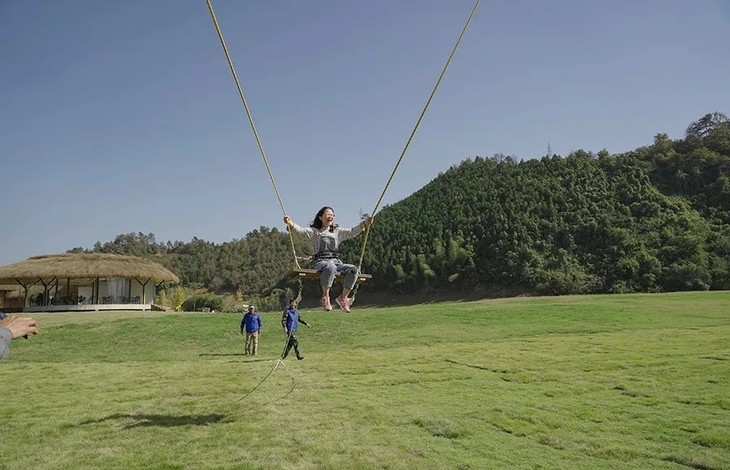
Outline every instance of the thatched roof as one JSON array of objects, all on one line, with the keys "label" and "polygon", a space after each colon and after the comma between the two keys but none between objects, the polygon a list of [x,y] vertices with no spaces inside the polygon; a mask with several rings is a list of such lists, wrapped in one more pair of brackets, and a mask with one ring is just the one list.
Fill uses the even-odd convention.
[{"label": "thatched roof", "polygon": [[21,286],[17,283],[13,285],[0,285],[0,297],[4,297],[6,299],[22,298],[24,296],[21,292]]},{"label": "thatched roof", "polygon": [[157,283],[162,282],[179,282],[178,277],[169,270],[157,263],[146,259],[130,256],[100,253],[66,253],[63,254],[36,256],[24,261],[0,267],[0,284],[17,284],[17,280],[24,282],[34,282],[40,278],[49,282],[52,278],[73,279],[88,279],[118,277],[135,278],[142,280],[150,279]]}]

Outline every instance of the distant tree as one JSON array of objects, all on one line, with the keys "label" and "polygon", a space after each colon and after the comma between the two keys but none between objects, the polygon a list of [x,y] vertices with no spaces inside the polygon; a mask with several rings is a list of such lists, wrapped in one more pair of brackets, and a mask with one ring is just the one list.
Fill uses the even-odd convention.
[{"label": "distant tree", "polygon": [[155,301],[156,304],[162,306],[167,306],[168,302],[167,296],[165,290],[161,290],[157,295]]},{"label": "distant tree", "polygon": [[690,124],[686,130],[686,137],[705,137],[713,130],[719,127],[728,125],[730,123],[730,119],[724,114],[719,112],[715,112],[711,113],[708,113],[698,120]]},{"label": "distant tree", "polygon": [[175,288],[173,295],[172,304],[172,308],[173,307],[175,311],[180,311],[187,297],[184,288],[179,286],[180,287]]},{"label": "distant tree", "polygon": [[191,296],[183,302],[182,307],[185,311],[199,311],[206,308],[212,311],[222,311],[224,302],[222,297],[211,293],[202,293]]}]

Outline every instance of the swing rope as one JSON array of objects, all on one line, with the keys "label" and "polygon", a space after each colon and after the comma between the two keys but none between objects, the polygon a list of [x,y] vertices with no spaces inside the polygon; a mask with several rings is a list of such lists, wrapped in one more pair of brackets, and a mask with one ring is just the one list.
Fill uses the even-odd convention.
[{"label": "swing rope", "polygon": [[[274,190],[277,199],[284,216],[288,215],[287,214],[272,171],[255,125],[254,121],[237,74],[231,58],[220,27],[212,5],[210,0],[206,0],[207,6],[231,72],[239,95],[259,150],[261,156]],[[292,232],[288,230],[290,244],[296,269],[301,269],[298,261]]]},{"label": "swing rope", "polygon": [[[481,0],[477,0],[469,15],[457,40],[421,112],[412,131],[409,136],[391,173],[370,215],[373,217],[379,208],[388,188],[392,181],[409,147],[432,100],[435,95],[446,72],[464,36],[479,5]],[[358,265],[358,272],[361,272],[364,257],[372,223],[366,226],[363,242]],[[353,301],[359,285],[359,284],[356,284],[353,294]]]},{"label": "swing rope", "polygon": [[[261,156],[267,171],[278,202],[284,216],[287,215],[284,205],[260,138],[254,123],[252,114],[250,110],[237,74],[231,58],[211,2],[210,0],[206,0],[209,12],[225,55],[229,67],[255,139]],[[269,378],[282,362],[282,358],[279,357],[272,368],[268,372],[255,386],[239,399],[240,402],[249,396],[255,391]],[[298,261],[292,232],[288,231],[290,247],[292,252],[294,263],[296,269],[301,269]],[[301,300],[303,286],[301,280],[299,280],[297,302]],[[287,337],[284,349],[288,343],[291,335]]]},{"label": "swing rope", "polygon": [[[278,202],[285,217],[287,214],[272,171],[267,158],[241,85],[226,44],[214,10],[210,0],[206,0],[206,3],[238,92],[264,164],[267,171]],[[481,0],[477,0],[449,56],[423,109],[420,114],[414,127],[399,157],[371,214],[374,215],[378,210],[386,192],[395,175],[406,152],[423,118],[470,23],[479,5]],[[240,401],[248,397],[264,383],[283,362],[283,358],[279,357],[269,372],[247,393],[238,400]],[[361,270],[369,234],[372,224],[368,224],[365,233],[358,268],[359,273]],[[297,256],[292,231],[288,231],[290,244],[296,269],[301,269]],[[299,292],[296,298],[298,303],[301,299],[303,286],[301,278],[298,278]],[[284,347],[285,351],[292,334],[290,330]],[[359,282],[352,293],[352,301],[354,302]],[[285,396],[289,395],[296,385],[294,385]],[[339,327],[345,321],[343,317]]]}]

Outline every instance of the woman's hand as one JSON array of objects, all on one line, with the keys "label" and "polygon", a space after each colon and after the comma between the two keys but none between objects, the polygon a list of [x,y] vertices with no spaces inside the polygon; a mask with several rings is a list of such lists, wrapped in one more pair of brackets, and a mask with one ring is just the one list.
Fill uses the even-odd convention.
[{"label": "woman's hand", "polygon": [[289,216],[284,216],[283,220],[287,227],[288,228],[292,228],[294,224],[294,223]]},{"label": "woman's hand", "polygon": [[365,219],[364,219],[362,223],[365,225],[363,226],[368,226],[372,224],[374,220],[375,219],[371,216],[369,216]]}]

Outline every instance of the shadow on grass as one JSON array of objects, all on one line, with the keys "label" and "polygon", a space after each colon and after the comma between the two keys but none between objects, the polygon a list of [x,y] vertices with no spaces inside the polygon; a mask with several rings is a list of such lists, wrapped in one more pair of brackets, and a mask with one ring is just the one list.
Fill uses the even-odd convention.
[{"label": "shadow on grass", "polygon": [[[417,293],[399,294],[392,294],[380,292],[363,292],[358,296],[353,313],[358,307],[377,308],[382,307],[411,306],[416,305],[475,301],[479,300],[508,298],[533,295],[538,294],[520,289],[511,289],[507,288],[497,289],[478,288],[468,289],[431,289]],[[299,305],[299,309],[319,309],[319,295],[305,296]]]},{"label": "shadow on grass", "polygon": [[[210,357],[218,357],[239,356],[245,356],[244,354],[240,354],[234,353],[230,354],[220,353],[202,353],[198,355],[201,357],[207,356]],[[269,362],[277,360],[275,359],[268,358],[263,358],[249,359],[238,361],[228,361],[231,362],[244,363],[265,362]]]},{"label": "shadow on grass", "polygon": [[247,356],[247,354],[243,353],[202,353],[198,355],[201,356],[211,356],[216,357],[235,356]]},{"label": "shadow on grass", "polygon": [[443,361],[450,363],[467,367],[474,368],[482,370],[491,371],[491,369],[483,366],[470,364],[463,362],[450,359],[446,359]]},{"label": "shadow on grass", "polygon": [[141,427],[166,427],[189,426],[203,426],[217,423],[222,421],[226,415],[219,414],[197,415],[183,415],[177,416],[173,415],[151,414],[116,413],[99,419],[83,421],[79,425],[95,424],[110,421],[115,421],[134,420],[134,422],[124,425],[123,429],[129,429]]}]

